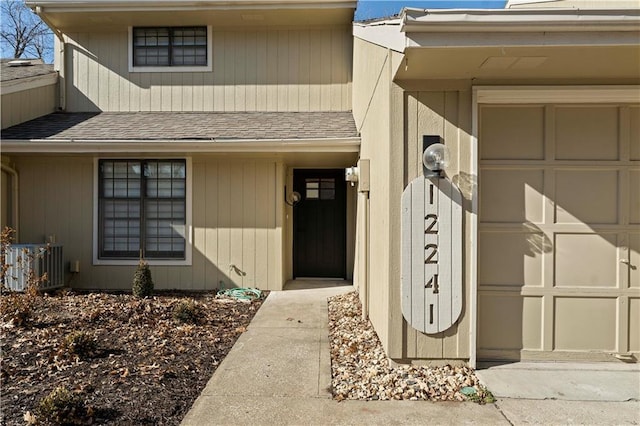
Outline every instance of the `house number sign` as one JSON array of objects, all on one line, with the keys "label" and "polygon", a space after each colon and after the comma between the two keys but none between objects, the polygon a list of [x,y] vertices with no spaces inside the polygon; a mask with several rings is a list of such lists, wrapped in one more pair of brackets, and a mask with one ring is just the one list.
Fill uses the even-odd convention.
[{"label": "house number sign", "polygon": [[402,311],[405,318],[412,327],[427,334],[439,333],[448,329],[458,320],[462,310],[462,200],[460,191],[452,182],[445,178],[427,178],[420,176],[411,182],[404,191],[402,197],[402,273],[401,277],[402,295]]}]

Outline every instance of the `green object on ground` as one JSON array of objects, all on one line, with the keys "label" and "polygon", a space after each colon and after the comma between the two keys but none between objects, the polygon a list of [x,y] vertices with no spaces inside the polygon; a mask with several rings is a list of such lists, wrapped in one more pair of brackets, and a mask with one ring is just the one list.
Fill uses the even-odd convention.
[{"label": "green object on ground", "polygon": [[231,288],[233,289],[220,290],[217,295],[223,295],[231,297],[240,300],[253,300],[261,297],[261,291],[257,289],[253,288]]},{"label": "green object on ground", "polygon": [[460,389],[460,393],[461,393],[466,396],[470,396],[476,394],[477,392],[477,390],[473,387],[468,386]]}]

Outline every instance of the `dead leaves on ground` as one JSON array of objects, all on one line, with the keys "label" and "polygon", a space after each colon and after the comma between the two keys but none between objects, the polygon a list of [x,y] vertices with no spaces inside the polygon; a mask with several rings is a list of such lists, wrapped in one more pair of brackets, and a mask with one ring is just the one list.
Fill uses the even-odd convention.
[{"label": "dead leaves on ground", "polygon": [[[190,297],[178,294],[139,299],[127,294],[90,293],[77,295],[69,294],[51,297],[39,297],[30,327],[18,327],[8,323],[0,324],[3,351],[0,366],[3,406],[1,424],[24,424],[25,413],[32,412],[40,399],[57,386],[64,385],[82,394],[86,401],[96,412],[95,423],[131,423],[178,424],[223,358],[246,327],[263,301],[245,302],[219,298],[209,294],[191,295],[202,309],[203,319],[196,325],[177,322],[173,317],[174,306]],[[95,340],[96,346],[86,357],[60,351],[69,335],[81,332]]]}]

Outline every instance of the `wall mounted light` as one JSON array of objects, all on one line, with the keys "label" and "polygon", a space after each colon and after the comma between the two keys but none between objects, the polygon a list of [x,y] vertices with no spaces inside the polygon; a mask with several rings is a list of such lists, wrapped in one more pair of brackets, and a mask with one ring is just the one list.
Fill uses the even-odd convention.
[{"label": "wall mounted light", "polygon": [[442,142],[442,138],[439,136],[433,136],[425,135],[423,138],[423,153],[422,158],[424,169],[423,169],[425,177],[438,177],[442,179],[444,170],[449,163],[449,149]]},{"label": "wall mounted light", "polygon": [[302,197],[300,193],[296,191],[291,192],[293,193],[287,194],[287,189],[285,185],[285,200],[284,200],[286,204],[292,207],[296,206],[302,199]]},{"label": "wall mounted light", "polygon": [[345,169],[345,179],[346,181],[351,183],[351,186],[354,186],[359,180],[359,169],[356,165],[355,167],[349,167]]}]

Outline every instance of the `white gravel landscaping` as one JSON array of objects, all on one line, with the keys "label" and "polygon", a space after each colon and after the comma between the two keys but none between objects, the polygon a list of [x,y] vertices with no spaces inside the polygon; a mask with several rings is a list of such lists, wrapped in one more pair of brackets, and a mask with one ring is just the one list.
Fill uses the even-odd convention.
[{"label": "white gravel landscaping", "polygon": [[[401,400],[464,401],[470,399],[479,402],[491,401],[490,394],[480,384],[473,370],[467,366],[454,366],[448,365],[440,367],[414,366],[410,365],[392,366],[386,356],[378,337],[369,321],[362,318],[360,302],[356,291],[329,298],[329,334],[331,349],[333,395],[335,400]],[[472,394],[469,398],[459,391],[466,386],[465,393]]]}]

